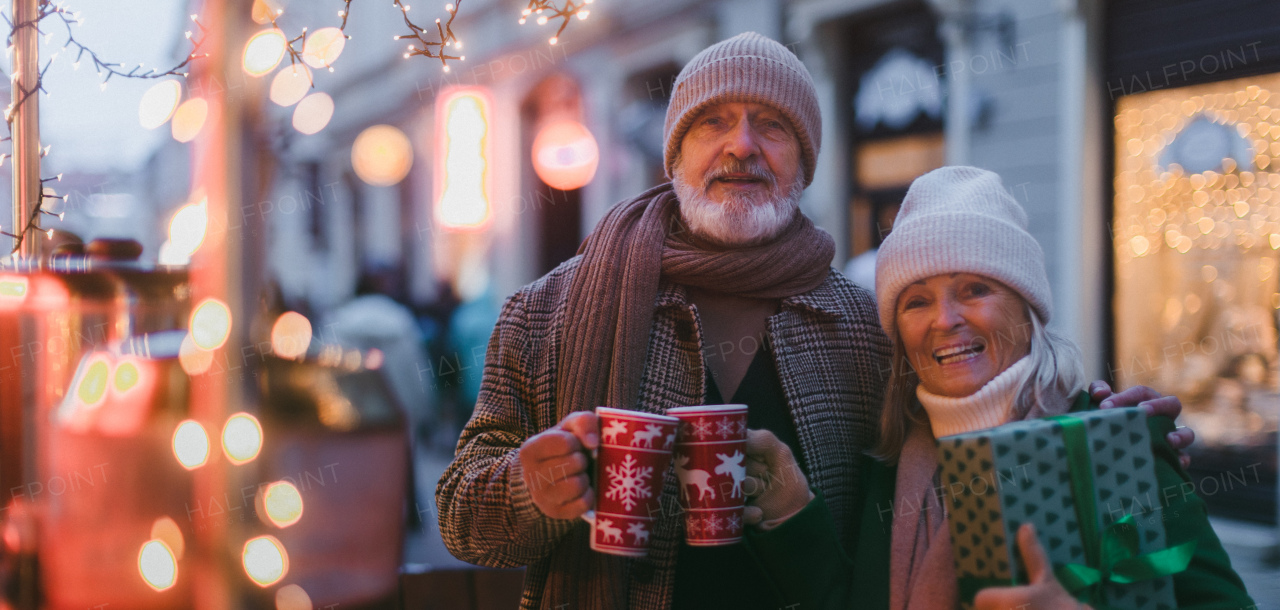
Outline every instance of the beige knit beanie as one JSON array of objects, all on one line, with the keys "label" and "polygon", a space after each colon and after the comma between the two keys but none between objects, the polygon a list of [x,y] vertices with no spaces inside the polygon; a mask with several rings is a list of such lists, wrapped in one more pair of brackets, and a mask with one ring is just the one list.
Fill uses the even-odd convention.
[{"label": "beige knit beanie", "polygon": [[877,251],[876,294],[882,327],[890,337],[894,337],[896,304],[900,294],[909,284],[935,275],[962,272],[982,275],[998,280],[1022,295],[1046,324],[1051,318],[1051,295],[1041,247],[1027,231],[1027,217],[1024,210],[1004,188],[998,174],[974,167],[952,166],[937,169],[917,178],[909,188],[891,231]]},{"label": "beige knit beanie", "polygon": [[750,102],[767,104],[776,108],[788,118],[799,136],[805,187],[811,184],[821,141],[821,119],[815,87],[811,75],[795,55],[779,43],[754,32],[747,32],[710,46],[695,56],[682,70],[675,81],[673,94],[667,110],[664,129],[664,164],[667,178],[674,177],[673,165],[685,133],[700,111],[710,104],[720,102]]}]

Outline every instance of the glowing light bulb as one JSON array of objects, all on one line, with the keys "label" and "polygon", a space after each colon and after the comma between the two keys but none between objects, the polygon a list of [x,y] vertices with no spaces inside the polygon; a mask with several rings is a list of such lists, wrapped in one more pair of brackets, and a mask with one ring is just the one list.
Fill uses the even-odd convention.
[{"label": "glowing light bulb", "polygon": [[304,510],[304,503],[299,491],[294,485],[286,481],[280,481],[268,485],[262,489],[260,501],[267,521],[278,528],[286,528],[298,522],[302,517]]},{"label": "glowing light bulb", "polygon": [[194,309],[190,319],[190,334],[196,346],[206,350],[214,350],[223,346],[229,337],[232,320],[230,309],[225,303],[215,298],[207,298]]},{"label": "glowing light bulb", "polygon": [[292,121],[294,128],[303,134],[310,135],[320,132],[329,122],[334,112],[334,104],[332,98],[324,92],[309,95],[302,99],[295,109]]},{"label": "glowing light bulb", "polygon": [[288,107],[298,102],[305,97],[311,88],[311,78],[310,71],[306,65],[296,64],[283,69],[273,77],[269,95],[271,101],[282,107]]},{"label": "glowing light bulb", "polygon": [[287,40],[280,30],[273,28],[255,33],[245,44],[242,60],[242,66],[244,71],[251,76],[257,77],[264,75],[274,69],[280,62],[284,56],[287,46]]},{"label": "glowing light bulb", "polygon": [[273,352],[281,358],[294,359],[301,357],[305,354],[311,342],[313,330],[310,321],[304,316],[296,312],[290,311],[280,315],[272,326],[271,337]]},{"label": "glowing light bulb", "polygon": [[246,542],[242,554],[242,563],[246,573],[253,582],[259,586],[264,588],[280,581],[288,572],[288,557],[283,545],[275,538],[271,536],[259,536]]},{"label": "glowing light bulb", "polygon": [[168,80],[159,83],[150,88],[143,96],[139,105],[139,120],[142,127],[149,130],[154,129],[168,121],[176,111],[181,94],[181,86],[177,80]]},{"label": "glowing light bulb", "polygon": [[345,47],[346,38],[338,27],[326,27],[316,31],[307,37],[302,54],[303,61],[313,68],[331,67],[341,54]]},{"label": "glowing light bulb", "polygon": [[181,104],[174,113],[171,123],[171,130],[172,136],[176,141],[185,143],[195,139],[202,129],[208,116],[209,105],[203,98],[192,98]]},{"label": "glowing light bulb", "polygon": [[205,373],[211,368],[214,358],[214,352],[210,350],[205,350],[197,346],[192,339],[191,335],[187,334],[180,345],[179,354],[179,362],[183,370],[191,377]]},{"label": "glowing light bulb", "polygon": [[232,463],[238,465],[246,463],[256,458],[261,451],[263,436],[261,425],[255,417],[247,413],[242,412],[233,415],[229,418],[222,431],[222,444],[224,453]]},{"label": "glowing light bulb", "polygon": [[170,588],[176,583],[177,575],[177,564],[173,553],[163,540],[154,539],[144,543],[139,552],[138,564],[139,572],[148,586],[157,591],[162,591]]},{"label": "glowing light bulb", "polygon": [[113,378],[113,385],[115,390],[120,393],[126,393],[131,389],[137,385],[140,379],[140,372],[135,362],[127,360],[120,363],[116,368]]},{"label": "glowing light bulb", "polygon": [[298,584],[291,584],[280,588],[276,593],[275,599],[276,605],[276,610],[310,610],[314,607],[311,599],[307,593]]},{"label": "glowing light bulb", "polygon": [[172,442],[175,457],[186,470],[193,470],[206,464],[210,453],[210,443],[208,435],[203,426],[194,420],[189,419],[180,423],[175,430]]},{"label": "glowing light bulb", "polygon": [[176,560],[181,560],[185,551],[185,542],[181,530],[177,524],[172,518],[165,516],[155,520],[151,528],[150,538],[160,540],[166,544],[173,553]]},{"label": "glowing light bulb", "polygon": [[412,166],[413,160],[413,148],[408,138],[401,130],[389,125],[375,125],[361,132],[354,142],[352,148],[352,166],[357,175],[368,184],[375,186],[388,186],[396,184],[406,177]]},{"label": "glowing light bulb", "polygon": [[110,366],[105,356],[98,355],[88,360],[88,365],[84,368],[84,372],[77,385],[76,397],[86,406],[95,407],[101,404],[105,397],[110,373]]}]

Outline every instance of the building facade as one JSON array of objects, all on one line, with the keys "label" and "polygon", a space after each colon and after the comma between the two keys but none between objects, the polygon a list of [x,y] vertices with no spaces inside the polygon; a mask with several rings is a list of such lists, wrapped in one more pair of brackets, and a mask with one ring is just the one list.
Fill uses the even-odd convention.
[{"label": "building facade", "polygon": [[[351,24],[352,39],[335,73],[316,80],[335,100],[335,118],[321,133],[289,140],[269,199],[271,264],[286,295],[322,311],[350,298],[362,273],[391,273],[405,303],[422,306],[448,298],[497,301],[569,257],[610,206],[662,180],[662,116],[679,68],[707,45],[747,30],[766,34],[794,50],[816,78],[824,117],[823,146],[814,182],[802,199],[802,210],[837,240],[837,268],[861,256],[862,269],[885,234],[912,178],[943,164],[969,164],[996,171],[1029,214],[1031,231],[1044,249],[1054,297],[1054,325],[1082,346],[1088,377],[1147,384],[1180,395],[1209,452],[1199,462],[1220,470],[1261,464],[1247,517],[1274,518],[1277,411],[1277,259],[1280,246],[1280,175],[1268,173],[1271,157],[1280,156],[1279,47],[1280,16],[1266,2],[1238,0],[1178,7],[1134,1],[1038,0],[764,0],[596,2],[551,45],[557,23],[520,25],[506,2],[475,0],[464,3],[454,29],[464,38],[466,61],[442,65],[369,43],[403,27],[393,10]],[[393,124],[413,143],[407,178],[391,186],[371,186],[353,171],[351,147],[365,128]],[[301,253],[315,264],[295,269]]]}]

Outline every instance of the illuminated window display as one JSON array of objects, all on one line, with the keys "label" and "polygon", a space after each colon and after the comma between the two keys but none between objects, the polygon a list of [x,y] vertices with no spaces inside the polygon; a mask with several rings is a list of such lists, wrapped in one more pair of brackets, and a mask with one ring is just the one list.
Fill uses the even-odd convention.
[{"label": "illuminated window display", "polygon": [[1280,74],[1268,75],[1126,96],[1117,101],[1115,120],[1115,190],[1113,232],[1115,255],[1115,376],[1120,385],[1145,384],[1179,396],[1185,406],[1184,417],[1205,449],[1261,449],[1274,443],[1280,402],[1280,377],[1277,373],[1277,324],[1280,308]]}]

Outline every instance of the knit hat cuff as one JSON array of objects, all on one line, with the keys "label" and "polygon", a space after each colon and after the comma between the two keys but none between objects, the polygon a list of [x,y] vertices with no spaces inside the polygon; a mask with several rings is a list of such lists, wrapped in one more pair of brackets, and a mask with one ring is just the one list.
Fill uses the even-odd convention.
[{"label": "knit hat cuff", "polygon": [[[812,183],[816,166],[816,147],[804,125],[793,109],[782,106],[776,102],[777,98],[758,91],[735,91],[731,84],[726,83],[712,93],[708,98],[686,112],[673,128],[664,151],[665,174],[668,179],[674,179],[674,166],[685,134],[703,110],[712,105],[724,102],[757,103],[770,106],[780,111],[788,120],[797,136],[800,152],[804,183],[806,187]],[[815,107],[812,112],[819,112]]]},{"label": "knit hat cuff", "polygon": [[882,326],[890,338],[894,336],[897,299],[906,287],[917,281],[940,274],[973,273],[998,280],[1019,293],[1047,323],[1051,317],[1050,289],[1044,271],[1044,255],[1039,245],[1029,233],[1014,224],[986,215],[963,212],[944,212],[914,217],[895,226],[880,248],[877,257],[877,301]]},{"label": "knit hat cuff", "polygon": [[744,33],[710,47],[690,61],[677,79],[664,124],[664,170],[668,178],[674,178],[674,164],[684,137],[698,115],[710,105],[723,102],[746,102],[763,104],[775,108],[787,118],[796,134],[799,145],[804,185],[808,186],[812,181],[821,144],[821,116],[815,87],[811,76],[796,56],[780,44],[755,33]]}]

